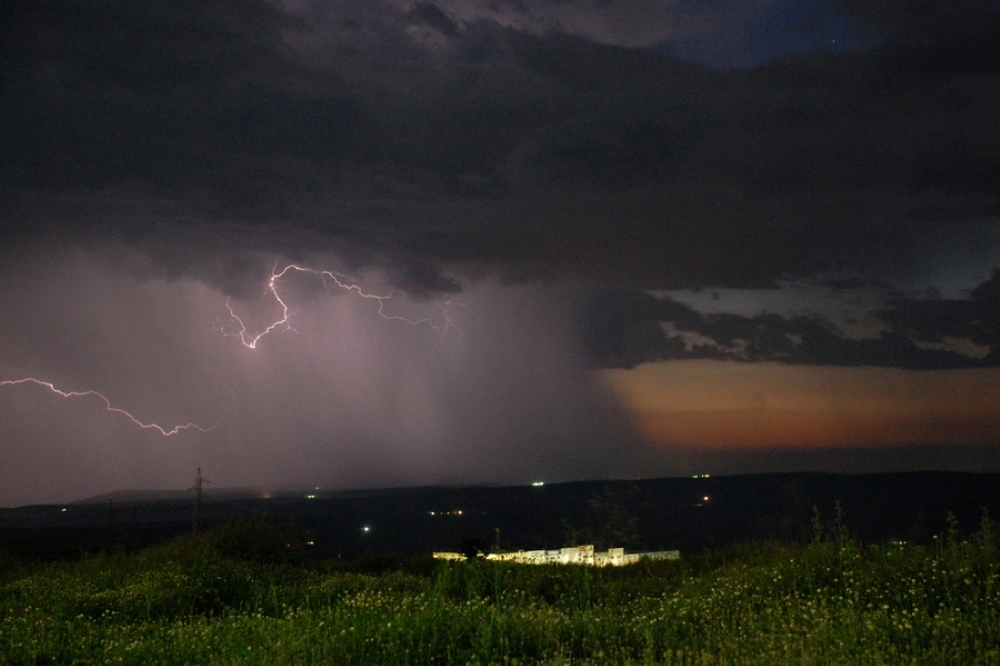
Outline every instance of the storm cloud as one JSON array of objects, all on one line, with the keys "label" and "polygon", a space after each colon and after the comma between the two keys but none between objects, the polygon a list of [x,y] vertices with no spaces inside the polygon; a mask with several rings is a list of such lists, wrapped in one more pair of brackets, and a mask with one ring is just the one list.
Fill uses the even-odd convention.
[{"label": "storm cloud", "polygon": [[[164,230],[206,229],[226,235],[231,247],[252,246],[260,233],[281,236],[286,247],[355,248],[360,263],[412,264],[399,281],[416,289],[439,290],[436,265],[466,265],[526,276],[567,271],[652,289],[716,286],[756,287],[845,265],[869,269],[886,252],[918,242],[926,228],[957,220],[996,225],[1000,150],[992,110],[997,104],[996,11],[960,12],[933,38],[889,40],[867,51],[789,56],[751,69],[715,70],[652,50],[593,41],[578,32],[517,30],[466,4],[464,12],[425,2],[411,6],[386,3],[242,3],[42,4],[4,17],[4,112],[2,181],[10,233],[31,240],[49,225],[86,238],[122,237],[159,244]],[[623,17],[643,14],[640,8],[586,6],[588,12]],[[976,24],[958,47],[945,28]],[[149,253],[170,265],[179,258],[153,250]],[[558,12],[584,4],[559,2]]]},{"label": "storm cloud", "polygon": [[[587,303],[580,317],[592,362],[601,367],[633,367],[643,362],[689,359],[710,359],[749,362],[771,361],[789,364],[896,367],[917,370],[996,367],[1000,363],[997,315],[1000,309],[997,299],[1000,271],[995,271],[990,279],[977,286],[967,297],[950,299],[934,293],[916,297],[849,285],[788,285],[768,291],[726,290],[684,294],[664,292],[645,295],[609,291]],[[746,305],[734,307],[734,300],[750,301],[757,314],[726,312],[726,308],[747,310]],[[815,311],[816,304],[825,301],[834,305],[830,312]],[[782,311],[767,311],[783,301]],[[602,317],[597,313],[613,313],[612,317]]]}]

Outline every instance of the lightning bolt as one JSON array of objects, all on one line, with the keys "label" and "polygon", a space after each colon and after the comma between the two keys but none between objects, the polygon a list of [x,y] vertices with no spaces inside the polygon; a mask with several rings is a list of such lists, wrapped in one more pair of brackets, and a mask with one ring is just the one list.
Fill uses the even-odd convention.
[{"label": "lightning bolt", "polygon": [[441,315],[441,321],[436,321],[430,317],[411,319],[398,315],[389,313],[386,309],[386,304],[394,294],[382,295],[367,292],[357,284],[343,282],[334,272],[309,268],[290,263],[279,271],[276,264],[261,299],[271,296],[281,309],[281,316],[256,334],[251,334],[242,318],[233,309],[230,297],[225,301],[229,316],[228,322],[216,322],[212,327],[227,337],[237,337],[246,348],[256,349],[261,339],[275,331],[295,330],[290,322],[293,314],[292,308],[281,296],[279,286],[289,272],[299,272],[317,276],[321,279],[324,288],[329,294],[333,288],[355,293],[358,297],[378,302],[378,316],[389,321],[400,321],[414,326],[423,325],[442,332],[434,347],[438,346],[452,329],[462,332],[451,316],[451,308],[459,304],[450,300],[437,302]]},{"label": "lightning bolt", "polygon": [[34,384],[48,389],[52,392],[65,398],[96,396],[104,402],[107,410],[124,416],[142,429],[150,429],[158,431],[164,436],[170,436],[175,435],[183,431],[191,429],[206,433],[217,427],[226,414],[221,415],[211,426],[205,427],[192,423],[177,425],[169,429],[154,423],[145,423],[126,410],[113,406],[109,399],[99,392],[91,390],[81,391],[64,391],[56,387],[53,383],[29,377],[25,379],[0,381],[0,386],[15,386],[23,384]]}]

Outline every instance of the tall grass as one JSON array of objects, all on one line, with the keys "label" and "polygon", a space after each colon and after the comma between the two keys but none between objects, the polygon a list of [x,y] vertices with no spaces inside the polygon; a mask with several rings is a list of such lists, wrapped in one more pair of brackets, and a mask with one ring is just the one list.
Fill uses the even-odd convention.
[{"label": "tall grass", "polygon": [[273,539],[269,548],[239,546],[241,540],[254,539],[255,528],[241,527],[185,538],[137,555],[106,554],[71,563],[23,564],[6,557],[7,568],[0,576],[0,664],[526,664],[1000,664],[1000,550],[992,523],[985,519],[979,532],[963,540],[953,531],[928,547],[890,545],[865,547],[851,540],[842,527],[819,533],[808,546],[754,545],[672,561],[651,561],[620,568],[367,558],[353,563],[315,562],[288,556],[283,539]]}]

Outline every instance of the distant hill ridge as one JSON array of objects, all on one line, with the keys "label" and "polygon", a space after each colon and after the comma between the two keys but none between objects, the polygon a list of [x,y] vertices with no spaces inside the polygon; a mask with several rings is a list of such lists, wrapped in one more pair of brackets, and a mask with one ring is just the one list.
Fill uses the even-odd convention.
[{"label": "distant hill ridge", "polygon": [[[189,499],[193,497],[193,490],[161,489],[121,489],[71,502],[68,505],[105,504],[109,501],[124,502],[150,501]],[[235,498],[261,498],[265,492],[258,489],[246,488],[204,488],[203,492],[204,496]]]},{"label": "distant hill ridge", "polygon": [[[352,557],[369,551],[416,555],[460,549],[460,544],[478,543],[482,549],[548,550],[578,544],[594,544],[597,549],[697,551],[753,541],[802,542],[812,538],[816,510],[826,529],[831,528],[838,510],[852,537],[869,544],[894,540],[928,544],[947,532],[949,512],[965,533],[977,530],[985,512],[994,519],[1000,517],[1000,473],[909,472],[871,474],[788,473],[553,483],[544,485],[398,488],[344,491],[305,490],[205,489],[201,515],[203,529],[231,520],[262,519],[294,524],[310,535],[312,553],[326,557]],[[47,535],[58,534],[62,542],[86,535],[123,535],[142,543],[154,543],[191,530],[194,504],[192,490],[121,490],[70,504],[0,509],[0,548],[31,551]]]},{"label": "distant hill ridge", "polygon": [[[417,494],[454,489],[462,486],[434,486],[402,487],[367,489],[334,490],[324,489],[296,489],[292,488],[268,489],[249,487],[203,487],[203,498],[226,499],[258,499],[320,497],[324,498],[345,497],[367,497],[406,494]],[[69,505],[106,504],[111,500],[118,502],[132,502],[189,499],[193,498],[193,487],[185,490],[169,489],[121,489],[70,502]],[[493,487],[491,486],[463,486],[465,487]]]}]

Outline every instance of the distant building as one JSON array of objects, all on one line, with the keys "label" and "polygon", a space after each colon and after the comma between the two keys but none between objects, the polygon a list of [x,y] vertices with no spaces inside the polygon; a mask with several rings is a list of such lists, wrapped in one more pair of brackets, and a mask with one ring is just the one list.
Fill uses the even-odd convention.
[{"label": "distant building", "polygon": [[[556,550],[545,550],[519,551],[485,554],[485,560],[505,561],[526,564],[581,564],[595,566],[619,566],[633,563],[643,559],[679,559],[681,553],[677,550],[667,551],[641,552],[626,554],[623,548],[612,548],[605,552],[595,552],[593,544],[560,548]],[[465,559],[464,554],[453,552],[433,552],[434,559],[461,560]]]}]

